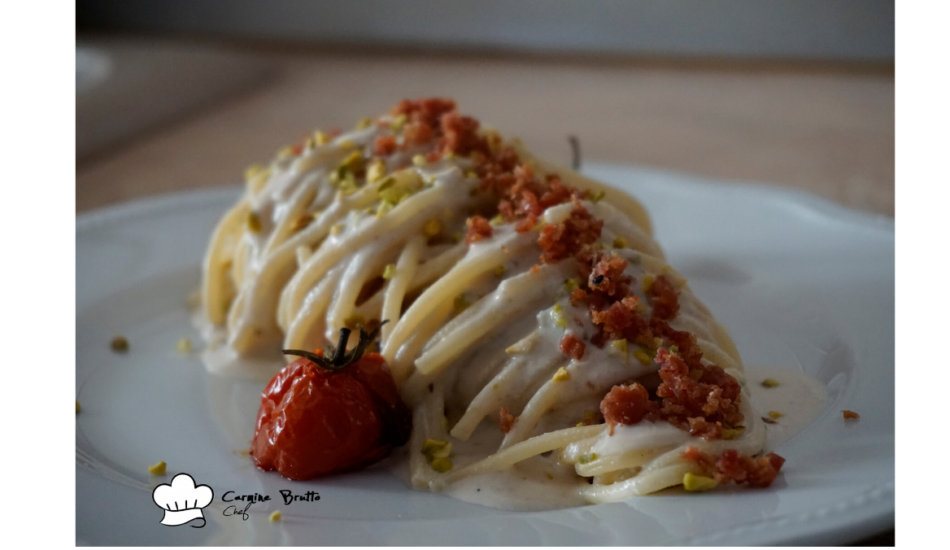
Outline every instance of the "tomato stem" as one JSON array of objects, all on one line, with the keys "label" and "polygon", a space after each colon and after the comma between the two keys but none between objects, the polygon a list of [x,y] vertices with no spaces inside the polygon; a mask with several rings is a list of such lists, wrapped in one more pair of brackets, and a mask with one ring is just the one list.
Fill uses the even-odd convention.
[{"label": "tomato stem", "polygon": [[337,346],[328,345],[328,354],[322,356],[305,350],[282,349],[284,354],[303,357],[313,362],[323,369],[333,372],[341,371],[361,358],[369,346],[377,337],[381,328],[389,320],[384,320],[371,332],[367,333],[362,325],[358,325],[360,333],[359,343],[348,353],[345,348],[351,332],[350,328],[341,328]]}]

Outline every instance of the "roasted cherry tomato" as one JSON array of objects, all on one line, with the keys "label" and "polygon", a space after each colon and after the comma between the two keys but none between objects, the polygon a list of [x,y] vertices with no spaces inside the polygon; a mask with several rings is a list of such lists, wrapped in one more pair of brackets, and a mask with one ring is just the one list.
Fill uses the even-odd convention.
[{"label": "roasted cherry tomato", "polygon": [[411,429],[411,413],[401,399],[384,358],[376,353],[362,354],[376,336],[378,329],[369,335],[361,328],[361,341],[352,352],[346,353],[345,348],[349,330],[342,328],[340,344],[324,357],[297,350],[285,350],[285,353],[305,356],[281,370],[268,384],[263,392],[251,452],[256,465],[264,470],[277,470],[282,476],[295,480],[304,480],[322,475],[365,467],[384,458],[395,447],[403,445],[408,439]]}]

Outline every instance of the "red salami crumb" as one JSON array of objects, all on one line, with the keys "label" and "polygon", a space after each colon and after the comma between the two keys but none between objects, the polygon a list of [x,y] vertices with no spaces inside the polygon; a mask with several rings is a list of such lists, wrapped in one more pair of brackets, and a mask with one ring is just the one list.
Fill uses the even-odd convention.
[{"label": "red salami crumb", "polygon": [[509,433],[513,426],[517,421],[517,417],[512,416],[507,408],[507,407],[502,406],[499,413],[500,419],[500,428],[502,432],[506,434]]},{"label": "red salami crumb", "polygon": [[770,486],[786,460],[773,452],[758,458],[753,458],[747,455],[742,455],[732,449],[724,451],[717,457],[701,451],[695,447],[688,447],[681,456],[686,460],[696,462],[700,467],[704,475],[710,476],[720,483],[727,483],[731,481],[737,484],[747,484],[752,487],[763,488]]},{"label": "red salami crumb", "polygon": [[647,388],[637,383],[614,386],[601,402],[600,409],[610,427],[610,435],[613,435],[615,424],[634,425],[645,419],[655,421],[658,417],[658,404],[650,400]]},{"label": "red salami crumb", "polygon": [[560,350],[567,355],[578,361],[583,357],[586,347],[586,345],[583,340],[578,337],[573,333],[566,333],[560,341]]},{"label": "red salami crumb", "polygon": [[374,154],[378,156],[388,156],[395,152],[397,148],[397,142],[395,136],[389,135],[391,136],[381,136],[376,138],[374,146]]},{"label": "red salami crumb", "polygon": [[467,231],[465,240],[466,244],[470,244],[492,237],[492,227],[489,222],[489,221],[482,217],[476,215],[466,221]]}]

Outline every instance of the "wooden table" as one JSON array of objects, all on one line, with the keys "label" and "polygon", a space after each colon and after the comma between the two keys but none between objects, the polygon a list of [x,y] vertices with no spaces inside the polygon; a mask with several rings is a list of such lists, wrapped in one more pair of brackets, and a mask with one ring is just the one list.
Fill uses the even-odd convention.
[{"label": "wooden table", "polygon": [[[456,98],[463,110],[500,129],[504,134],[522,137],[538,154],[566,163],[570,157],[567,134],[580,136],[585,159],[667,168],[711,177],[772,183],[807,190],[854,208],[893,217],[894,207],[894,67],[859,67],[823,64],[655,61],[498,55],[426,55],[411,53],[268,49],[261,54],[275,66],[276,77],[252,90],[228,99],[77,165],[77,211],[81,212],[122,201],[170,192],[238,182],[248,164],[269,160],[278,149],[317,128],[351,127],[358,119],[385,111],[400,98],[438,95]],[[893,529],[857,544],[894,545]]]},{"label": "wooden table", "polygon": [[580,136],[585,159],[660,167],[714,177],[772,183],[808,190],[854,208],[892,216],[894,209],[894,67],[855,67],[836,65],[642,61],[622,59],[559,58],[500,55],[426,55],[411,53],[269,48],[262,55],[275,66],[275,77],[256,88],[208,107],[77,165],[77,212],[139,197],[236,182],[249,163],[268,160],[276,150],[316,128],[350,127],[357,119],[381,112],[401,98],[440,95],[456,98],[462,110],[498,127],[504,134],[522,137],[538,154],[567,163],[569,156],[567,134]]}]

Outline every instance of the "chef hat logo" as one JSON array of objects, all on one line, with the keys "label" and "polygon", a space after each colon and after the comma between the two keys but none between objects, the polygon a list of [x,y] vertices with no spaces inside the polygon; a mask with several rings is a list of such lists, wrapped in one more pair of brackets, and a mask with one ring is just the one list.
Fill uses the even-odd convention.
[{"label": "chef hat logo", "polygon": [[203,521],[202,525],[193,525],[193,527],[203,527],[205,521],[201,510],[211,504],[214,495],[213,490],[207,485],[196,485],[194,479],[186,473],[180,473],[173,478],[170,484],[161,484],[154,489],[152,497],[155,504],[164,510],[164,516],[160,524],[171,526],[179,526],[199,518]]}]

